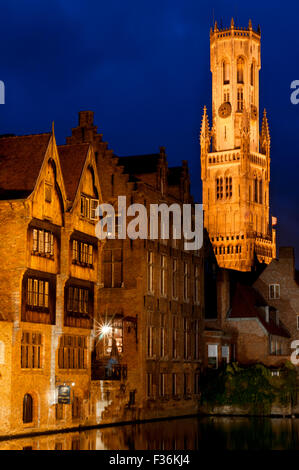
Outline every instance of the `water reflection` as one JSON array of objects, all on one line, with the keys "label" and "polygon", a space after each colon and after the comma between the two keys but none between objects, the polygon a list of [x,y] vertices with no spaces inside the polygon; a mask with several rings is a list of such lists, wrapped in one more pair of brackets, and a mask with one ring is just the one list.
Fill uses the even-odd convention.
[{"label": "water reflection", "polygon": [[0,450],[148,450],[230,450],[260,450],[264,449],[283,450],[299,450],[299,419],[272,419],[217,417],[206,417],[204,418],[190,418],[131,425],[102,428],[79,432],[63,433],[20,439],[14,439],[0,442]]}]

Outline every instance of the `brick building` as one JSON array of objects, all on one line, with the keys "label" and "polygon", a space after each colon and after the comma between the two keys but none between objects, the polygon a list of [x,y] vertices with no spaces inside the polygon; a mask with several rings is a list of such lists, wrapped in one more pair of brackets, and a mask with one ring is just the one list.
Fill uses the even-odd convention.
[{"label": "brick building", "polygon": [[[104,414],[112,419],[133,419],[194,413],[197,409],[202,352],[201,341],[203,298],[203,256],[200,250],[195,252],[184,250],[184,240],[167,240],[119,239],[106,240],[103,255],[101,286],[99,298],[98,322],[107,321],[113,330],[109,342],[98,340],[94,353],[94,384],[99,381],[109,393],[110,400]],[[118,207],[118,195],[126,196],[127,204],[143,204],[148,210],[151,204],[194,204],[191,196],[187,162],[183,162],[182,167],[168,168],[164,147],[158,154],[117,157],[108,148],[93,123],[93,112],[79,112],[79,125],[72,130],[72,136],[67,138],[67,143],[91,142],[94,147],[103,199],[114,207],[117,217],[122,217]],[[119,383],[107,380],[104,371],[110,359],[113,339],[117,347],[115,358],[115,370],[126,371],[126,379]]]},{"label": "brick building", "polygon": [[74,130],[66,145],[57,146],[54,133],[24,136],[4,136],[0,138],[0,253],[4,262],[0,275],[0,381],[1,385],[0,434],[19,434],[136,419],[188,414],[197,412],[202,351],[201,346],[203,295],[203,257],[201,251],[184,250],[184,240],[167,240],[119,239],[99,240],[96,234],[98,203],[111,203],[117,211],[118,196],[126,196],[128,205],[138,203],[148,208],[152,204],[193,204],[186,161],[181,167],[169,168],[163,147],[158,154],[129,157],[116,157],[93,126],[93,113],[83,111],[79,116],[79,127]]},{"label": "brick building", "polygon": [[[97,293],[101,244],[94,234],[95,220],[93,208],[102,199],[93,148],[86,144],[57,149],[53,130],[52,133],[17,137],[13,136],[0,138],[0,186],[1,190],[0,211],[0,250],[3,263],[0,275],[1,294],[0,299],[1,400],[0,409],[0,434],[30,433],[34,431],[72,427],[91,422],[92,412],[90,401],[91,342],[94,313],[97,307]],[[58,392],[64,392],[64,397],[58,397]]]},{"label": "brick building", "polygon": [[263,271],[254,284],[254,287],[262,294],[269,304],[279,312],[279,316],[287,328],[290,333],[291,341],[299,339],[299,273],[295,266],[295,256],[293,247],[279,247],[279,257],[271,262]]}]

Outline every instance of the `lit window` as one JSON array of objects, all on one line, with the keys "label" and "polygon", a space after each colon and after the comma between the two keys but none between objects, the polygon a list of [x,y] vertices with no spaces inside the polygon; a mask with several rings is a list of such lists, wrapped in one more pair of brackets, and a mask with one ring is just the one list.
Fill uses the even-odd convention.
[{"label": "lit window", "polygon": [[27,282],[27,305],[32,308],[36,307],[49,308],[49,282],[44,280],[29,278]]},{"label": "lit window", "polygon": [[166,282],[167,270],[167,260],[165,255],[161,255],[160,275],[160,291],[162,296],[166,296],[166,286],[167,280]]},{"label": "lit window", "polygon": [[237,83],[244,83],[244,62],[243,58],[239,57],[237,61]]},{"label": "lit window", "polygon": [[218,368],[218,345],[216,344],[209,344],[208,347],[208,363],[209,367],[216,368]]},{"label": "lit window", "polygon": [[82,195],[81,194],[81,199],[80,212],[82,217],[92,220],[97,220],[98,218],[96,215],[96,210],[99,204],[99,200],[89,197]]},{"label": "lit window", "polygon": [[22,332],[21,347],[21,368],[41,368],[42,339],[42,334],[35,332]]},{"label": "lit window", "polygon": [[153,291],[153,252],[151,251],[150,250],[147,254],[147,289],[149,293],[152,293]]},{"label": "lit window", "polygon": [[53,256],[54,252],[54,237],[53,233],[49,232],[49,231],[37,229],[33,229],[32,234],[32,250],[33,254],[45,255],[49,255]]}]

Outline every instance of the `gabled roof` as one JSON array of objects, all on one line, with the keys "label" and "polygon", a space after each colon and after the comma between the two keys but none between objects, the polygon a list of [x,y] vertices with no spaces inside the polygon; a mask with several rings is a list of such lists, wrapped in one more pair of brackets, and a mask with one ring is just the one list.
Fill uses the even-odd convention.
[{"label": "gabled roof", "polygon": [[[250,286],[238,284],[232,303],[232,308],[227,318],[239,319],[250,318],[256,318],[261,323],[268,333],[269,334],[290,338],[290,334],[281,322],[278,325],[269,314],[269,322],[266,321],[264,312],[261,307],[264,307],[268,305],[266,301],[256,289]],[[273,307],[269,306],[270,313],[276,310]]]},{"label": "gabled roof", "polygon": [[0,137],[0,199],[6,199],[20,198],[27,197],[33,191],[51,138],[51,133],[45,133],[43,134],[16,136],[6,136]]},{"label": "gabled roof", "polygon": [[88,142],[83,144],[63,145],[57,146],[62,170],[62,171],[68,200],[73,201],[75,198],[77,190],[88,152],[89,146]]}]

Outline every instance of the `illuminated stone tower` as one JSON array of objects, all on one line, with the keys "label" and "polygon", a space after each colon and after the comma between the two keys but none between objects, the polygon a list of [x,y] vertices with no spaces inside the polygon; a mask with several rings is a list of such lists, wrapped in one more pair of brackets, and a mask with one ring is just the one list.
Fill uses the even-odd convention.
[{"label": "illuminated stone tower", "polygon": [[200,136],[201,152],[201,175],[203,187],[203,202],[205,214],[205,227],[209,234],[219,266],[242,271],[250,271],[256,258],[261,262],[269,263],[276,254],[276,239],[275,230],[269,220],[270,145],[270,137],[268,123],[265,110],[260,131],[259,126],[259,71],[261,66],[260,51],[260,28],[254,31],[250,20],[247,28],[236,28],[232,19],[230,28],[219,30],[216,22],[210,33],[210,58],[212,77],[212,126],[209,125],[206,107],[204,109]]}]

